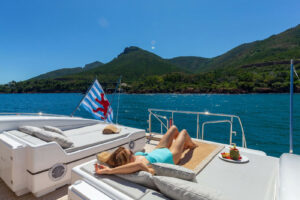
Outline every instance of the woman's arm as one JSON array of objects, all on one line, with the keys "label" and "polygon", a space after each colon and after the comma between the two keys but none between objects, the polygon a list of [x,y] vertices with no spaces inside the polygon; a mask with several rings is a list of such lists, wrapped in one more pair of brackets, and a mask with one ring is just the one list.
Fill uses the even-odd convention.
[{"label": "woman's arm", "polygon": [[101,165],[97,166],[99,165],[95,164],[95,170],[97,174],[128,174],[139,171],[146,171],[150,173],[154,174],[154,170],[146,165],[145,163],[141,162],[134,162],[132,163],[126,164],[118,167],[112,168],[106,167],[108,166]]}]

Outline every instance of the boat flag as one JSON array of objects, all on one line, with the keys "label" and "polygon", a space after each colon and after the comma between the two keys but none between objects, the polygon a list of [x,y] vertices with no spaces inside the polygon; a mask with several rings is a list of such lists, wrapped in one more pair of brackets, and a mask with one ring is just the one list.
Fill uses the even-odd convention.
[{"label": "boat flag", "polygon": [[113,111],[111,106],[108,100],[105,95],[104,91],[97,79],[95,79],[94,83],[93,83],[83,99],[82,100],[80,104],[80,106],[84,108],[84,109],[92,114],[96,119],[111,123],[113,122]]}]

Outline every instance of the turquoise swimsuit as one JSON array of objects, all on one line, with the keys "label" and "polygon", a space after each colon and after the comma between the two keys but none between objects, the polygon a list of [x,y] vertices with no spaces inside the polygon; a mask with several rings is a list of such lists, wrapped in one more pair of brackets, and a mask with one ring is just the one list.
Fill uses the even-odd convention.
[{"label": "turquoise swimsuit", "polygon": [[167,148],[158,148],[160,149],[156,149],[149,153],[137,152],[134,154],[137,156],[145,156],[146,159],[151,163],[162,163],[175,164],[173,160],[173,156],[169,149]]}]

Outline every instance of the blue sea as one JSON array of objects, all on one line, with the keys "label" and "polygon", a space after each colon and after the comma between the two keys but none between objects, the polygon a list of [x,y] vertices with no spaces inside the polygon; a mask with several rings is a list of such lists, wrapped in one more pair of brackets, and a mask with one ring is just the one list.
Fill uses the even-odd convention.
[{"label": "blue sea", "polygon": [[[145,129],[148,129],[148,108],[190,111],[197,111],[215,113],[232,114],[240,117],[244,128],[248,148],[251,148],[264,151],[269,155],[275,156],[279,157],[282,153],[289,151],[289,94],[251,94],[233,95],[211,94],[121,94],[119,102],[118,123],[123,125]],[[70,115],[82,98],[83,94],[74,93],[62,94],[0,94],[0,112],[34,113],[39,112],[55,114]],[[225,143],[229,143],[229,124],[220,124],[218,125],[208,125],[205,131],[205,139]],[[294,152],[300,155],[300,94],[294,95]],[[181,114],[174,115],[174,123],[181,129],[187,129],[191,136],[196,137],[196,116]],[[113,107],[115,120],[117,115],[118,95],[107,95]],[[241,146],[241,131],[236,120],[233,125],[238,134],[232,138],[234,142]],[[74,114],[78,116],[91,118],[90,114],[81,109]],[[153,131],[160,132],[160,124],[152,117],[153,125]],[[200,117],[200,123],[209,120],[223,119],[225,118],[205,117]]]}]

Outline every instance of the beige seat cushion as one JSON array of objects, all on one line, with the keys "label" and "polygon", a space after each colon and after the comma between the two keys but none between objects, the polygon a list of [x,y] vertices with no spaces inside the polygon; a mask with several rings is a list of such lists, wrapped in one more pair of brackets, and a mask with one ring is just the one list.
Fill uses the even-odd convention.
[{"label": "beige seat cushion", "polygon": [[177,200],[227,200],[219,191],[213,188],[210,188],[204,185],[171,177],[159,176],[154,176],[153,179],[155,184],[160,191],[161,192],[168,197]]},{"label": "beige seat cushion", "polygon": [[73,142],[71,141],[66,137],[57,133],[48,131],[45,130],[37,127],[29,126],[21,126],[23,127],[19,127],[19,131],[32,135],[38,138],[47,142],[51,142],[54,141],[58,143],[61,147],[66,148],[70,148],[73,144]]},{"label": "beige seat cushion", "polygon": [[105,125],[101,124],[97,124],[97,125],[88,126],[80,128],[64,131],[64,134],[74,143],[73,147],[66,150],[68,153],[73,152],[100,144],[102,144],[111,141],[115,141],[119,139],[127,137],[130,133],[130,130],[125,129],[127,128],[122,128],[121,132],[117,134],[103,134],[102,132]]},{"label": "beige seat cushion", "polygon": [[159,176],[166,176],[173,177],[185,180],[191,181],[195,179],[196,175],[197,174],[193,171],[187,168],[180,166],[172,164],[160,163],[151,163],[152,166],[155,171],[155,174]]},{"label": "beige seat cushion", "polygon": [[56,127],[50,126],[44,126],[43,129],[47,131],[54,132],[56,132],[57,133],[65,136],[63,131],[60,129]]},{"label": "beige seat cushion", "polygon": [[140,172],[137,172],[129,174],[117,174],[115,175],[126,180],[142,185],[152,189],[157,189],[154,183],[152,174],[148,173],[150,172],[142,171],[138,171]]}]

